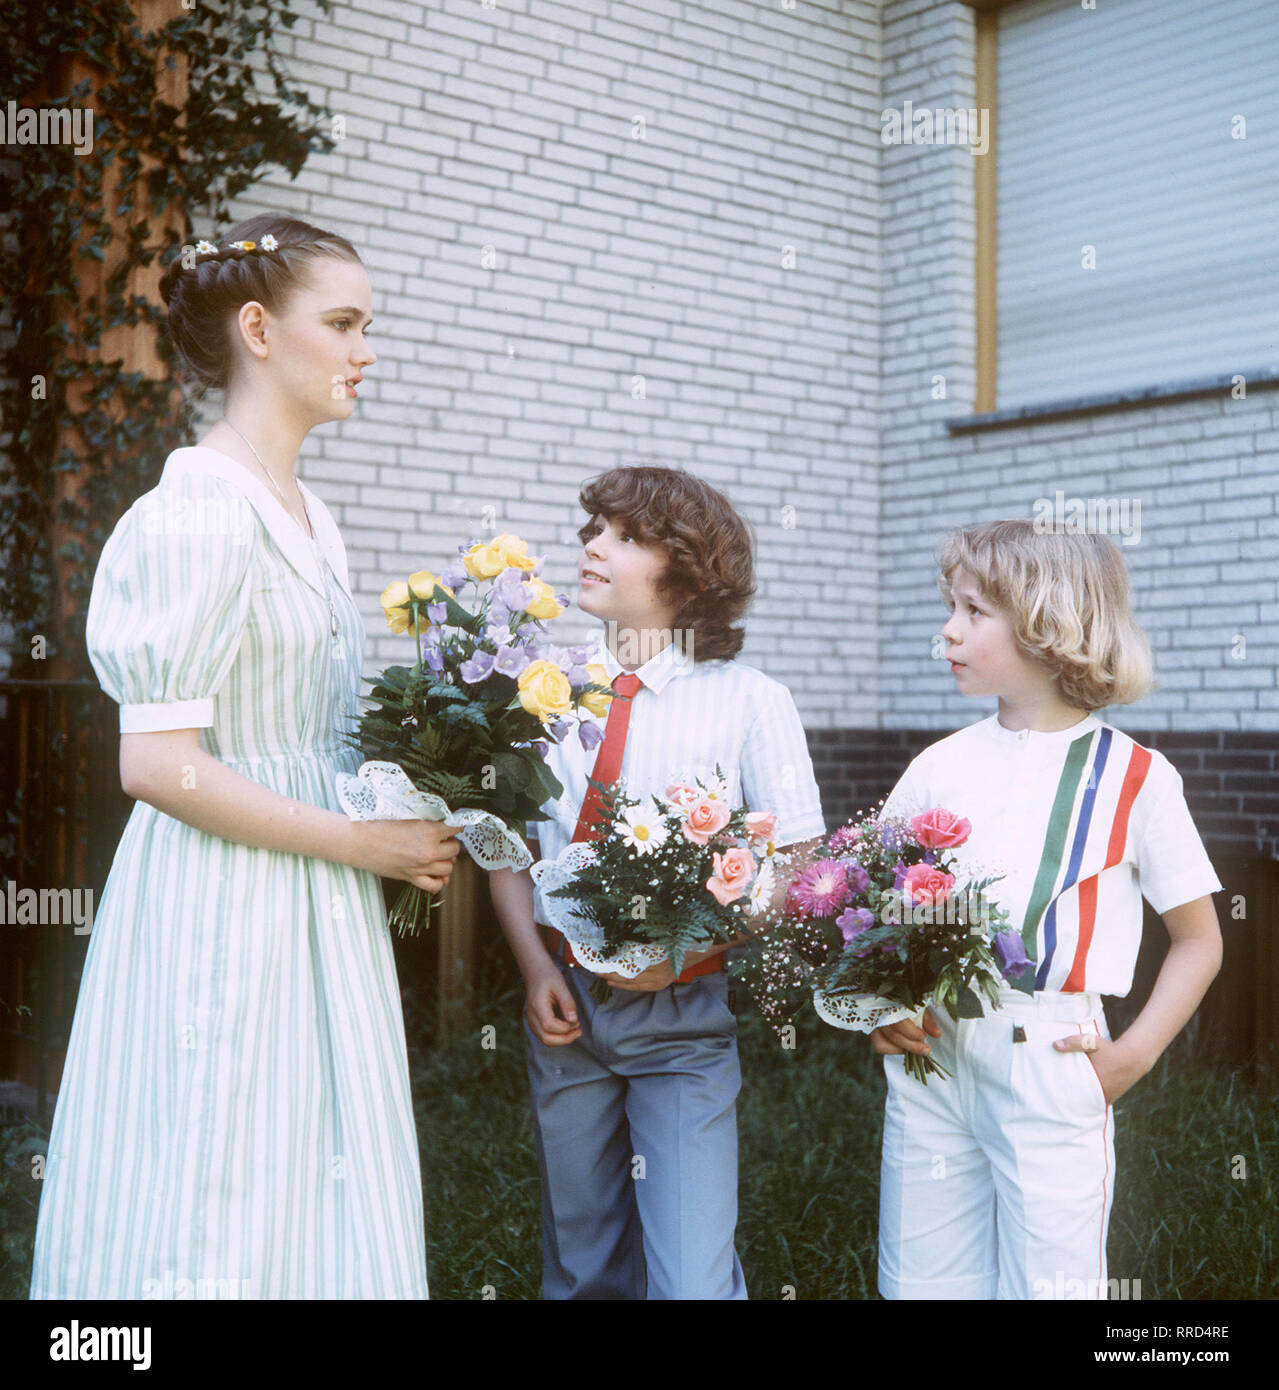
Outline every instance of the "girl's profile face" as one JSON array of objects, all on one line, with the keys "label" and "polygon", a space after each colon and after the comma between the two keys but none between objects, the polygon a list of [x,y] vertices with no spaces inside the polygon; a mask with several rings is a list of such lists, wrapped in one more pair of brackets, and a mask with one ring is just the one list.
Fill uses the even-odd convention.
[{"label": "girl's profile face", "polygon": [[299,415],[311,424],[348,417],[353,413],[363,371],[377,360],[365,337],[371,318],[371,286],[365,269],[359,262],[323,257],[311,263],[309,278],[295,289],[283,314],[272,314],[256,306],[263,316],[261,331],[268,350],[267,358],[256,365],[269,371],[277,394],[295,407]]},{"label": "girl's profile face", "polygon": [[1016,642],[1011,615],[997,606],[982,593],[972,575],[958,568],[948,577],[953,605],[951,617],[941,631],[947,645],[946,655],[960,693],[966,696],[997,696],[1014,700],[1042,687],[1043,681],[1052,679],[1047,670],[1022,652]]}]

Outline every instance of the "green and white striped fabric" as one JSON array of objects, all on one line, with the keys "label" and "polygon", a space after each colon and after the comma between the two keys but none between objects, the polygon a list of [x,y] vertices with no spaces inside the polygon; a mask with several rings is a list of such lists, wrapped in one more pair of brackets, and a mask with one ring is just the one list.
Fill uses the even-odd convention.
[{"label": "green and white striped fabric", "polygon": [[[139,802],[127,824],[94,922],[50,1142],[35,1248],[31,1298],[426,1298],[427,1292],[421,1184],[399,991],[380,889],[373,874],[324,861],[219,840]],[[123,731],[200,727],[203,748],[243,775],[286,796],[337,811],[333,775],[358,767],[358,755],[337,740],[357,714],[364,625],[350,595],[342,540],[322,501],[304,489],[328,573],[321,575],[311,542],[266,487],[230,457],[202,446],[171,453],[158,486],[125,514],[103,551],[88,614],[88,645],[103,688],[120,703]],[[338,616],[334,638],[324,580]]]}]

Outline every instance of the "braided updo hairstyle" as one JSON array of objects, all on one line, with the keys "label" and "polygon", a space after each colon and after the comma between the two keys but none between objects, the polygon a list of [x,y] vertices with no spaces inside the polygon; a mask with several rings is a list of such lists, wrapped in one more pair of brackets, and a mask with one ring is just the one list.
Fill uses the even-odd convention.
[{"label": "braided updo hairstyle", "polygon": [[[167,267],[159,286],[166,305],[171,336],[190,373],[203,390],[227,388],[233,361],[232,326],[241,306],[255,300],[273,313],[284,313],[291,295],[307,282],[313,263],[321,256],[360,262],[354,246],[344,237],[282,214],[261,214],[238,223],[219,239],[217,255],[200,254],[193,265],[184,266],[181,255]],[[262,250],[262,239],[273,235],[277,249]],[[245,240],[255,244],[249,252],[231,244]]]}]

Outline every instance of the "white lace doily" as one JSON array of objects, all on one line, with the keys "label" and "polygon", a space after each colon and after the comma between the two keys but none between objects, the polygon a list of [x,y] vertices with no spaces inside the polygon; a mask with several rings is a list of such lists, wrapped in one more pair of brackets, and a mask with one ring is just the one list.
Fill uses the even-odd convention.
[{"label": "white lace doily", "polygon": [[551,923],[569,942],[577,959],[586,969],[596,974],[617,974],[627,979],[633,978],[651,966],[668,958],[667,950],[659,944],[630,942],[612,956],[605,953],[603,929],[580,913],[573,899],[551,897],[552,890],[573,883],[584,867],[595,862],[595,851],[591,842],[576,842],[566,847],[555,860],[541,860],[531,868],[535,885],[541,890],[543,910]]},{"label": "white lace doily", "polygon": [[828,1024],[840,1029],[868,1033],[877,1028],[908,1020],[920,1025],[927,1004],[914,1011],[877,996],[846,991],[825,992],[819,989],[814,991],[813,999],[816,1012]]},{"label": "white lace doily", "polygon": [[472,808],[450,809],[441,797],[417,790],[402,768],[390,762],[364,762],[356,774],[338,773],[336,780],[338,797],[344,811],[353,820],[393,820],[418,819],[443,823],[460,829],[459,839],[473,859],[485,870],[529,868],[533,858],[521,838],[492,813]]}]

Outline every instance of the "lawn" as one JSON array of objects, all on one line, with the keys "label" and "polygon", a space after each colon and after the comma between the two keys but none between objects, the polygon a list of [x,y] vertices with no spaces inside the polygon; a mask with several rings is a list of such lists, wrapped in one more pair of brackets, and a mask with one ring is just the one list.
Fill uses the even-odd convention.
[{"label": "lawn", "polygon": [[[878,1161],[884,1083],[866,1040],[804,1020],[794,1051],[784,1052],[756,1014],[743,1006],[740,1036],[744,1082],[739,1110],[741,1167],[738,1247],[752,1298],[874,1299]],[[1118,1171],[1109,1246],[1111,1276],[1141,1281],[1141,1299],[1269,1299],[1279,1287],[1274,1243],[1279,1205],[1274,1171],[1279,1125],[1272,1089],[1226,1070],[1195,1066],[1194,1031],[1187,1031],[1140,1086],[1116,1106]],[[437,1020],[422,991],[406,994],[406,1017],[422,1153],[432,1296],[444,1299],[535,1299],[540,1270],[540,1203],[524,1070],[519,992],[506,988],[479,1003],[444,1043],[437,1042]],[[0,1128],[0,1298],[26,1297],[38,1188],[29,1156],[44,1152],[45,1136],[36,1126]]]}]

